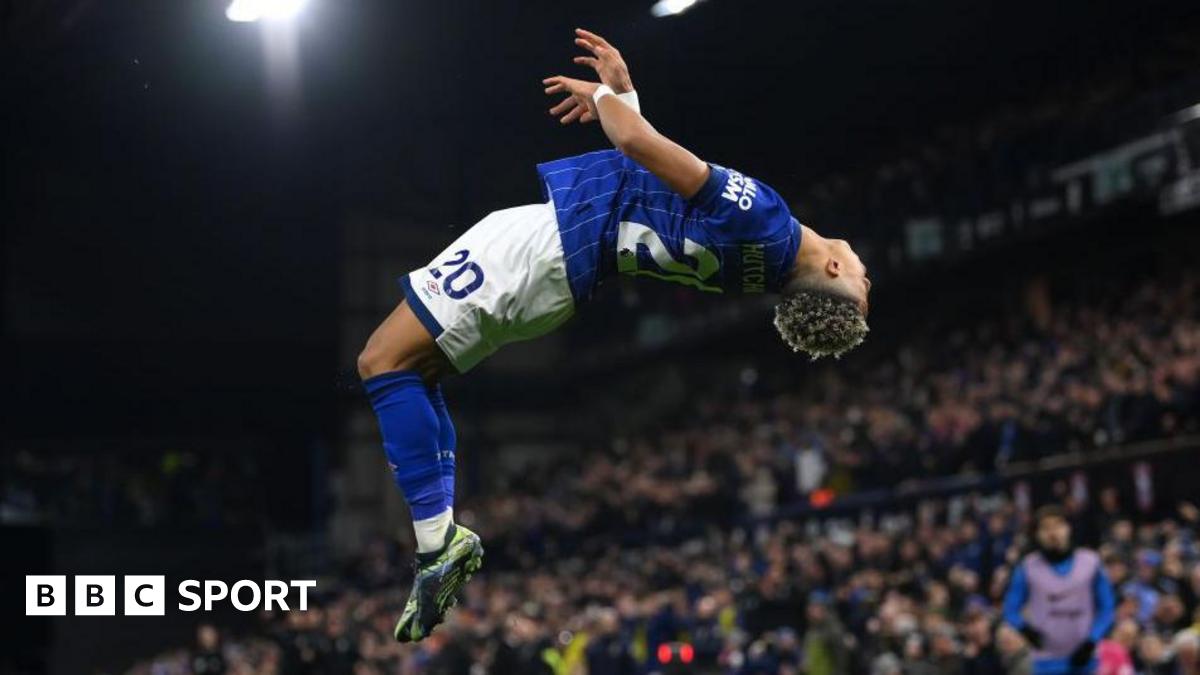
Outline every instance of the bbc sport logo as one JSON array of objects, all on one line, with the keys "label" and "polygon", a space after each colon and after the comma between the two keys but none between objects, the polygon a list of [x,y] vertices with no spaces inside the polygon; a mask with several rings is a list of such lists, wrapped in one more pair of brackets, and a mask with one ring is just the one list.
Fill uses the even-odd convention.
[{"label": "bbc sport logo", "polygon": [[[262,608],[267,610],[292,611],[290,594],[296,590],[295,609],[301,611],[308,609],[308,590],[316,586],[316,580],[266,580],[261,584],[251,580],[240,580],[230,585],[223,581],[187,579],[177,584],[176,591],[180,599],[175,605],[182,612],[211,611],[216,603],[228,600],[236,610],[250,612]],[[73,606],[75,616],[115,616],[117,609],[117,577],[113,575],[75,575],[73,579]],[[123,614],[127,616],[164,616],[166,611],[167,591],[165,575],[123,575]],[[66,616],[68,604],[68,577],[64,575],[27,575],[25,584],[26,616]]]}]

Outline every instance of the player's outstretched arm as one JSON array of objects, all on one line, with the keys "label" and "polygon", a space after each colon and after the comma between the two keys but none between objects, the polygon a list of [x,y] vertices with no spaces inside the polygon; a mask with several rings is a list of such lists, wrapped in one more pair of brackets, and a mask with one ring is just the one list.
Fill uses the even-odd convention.
[{"label": "player's outstretched arm", "polygon": [[607,86],[602,90],[598,84],[561,76],[544,79],[547,94],[566,92],[570,96],[551,111],[571,105],[580,112],[579,117],[597,116],[610,141],[623,153],[653,173],[684,198],[690,198],[698,192],[708,178],[710,167],[691,152],[659,133],[638,113],[615,96],[615,88],[608,82],[632,88],[627,69],[615,48],[598,35],[579,29],[576,43],[592,52],[593,57],[577,57],[576,62],[593,67]]}]

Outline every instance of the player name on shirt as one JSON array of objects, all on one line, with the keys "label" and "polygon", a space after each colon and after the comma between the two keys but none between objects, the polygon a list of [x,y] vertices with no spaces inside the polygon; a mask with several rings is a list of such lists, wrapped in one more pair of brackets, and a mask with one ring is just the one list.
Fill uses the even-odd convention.
[{"label": "player name on shirt", "polygon": [[753,205],[753,201],[758,192],[757,186],[754,180],[745,176],[736,170],[726,169],[728,173],[728,178],[724,186],[722,197],[737,204],[742,211],[748,211]]},{"label": "player name on shirt", "polygon": [[757,243],[748,243],[741,246],[742,267],[742,293],[762,293],[765,289],[765,248],[763,244]]}]

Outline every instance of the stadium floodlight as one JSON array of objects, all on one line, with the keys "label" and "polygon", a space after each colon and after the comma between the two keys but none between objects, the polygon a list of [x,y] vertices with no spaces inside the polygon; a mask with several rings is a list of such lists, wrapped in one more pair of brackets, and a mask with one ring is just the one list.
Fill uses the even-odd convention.
[{"label": "stadium floodlight", "polygon": [[254,22],[262,20],[269,20],[288,19],[296,16],[304,7],[306,0],[231,0],[226,11],[226,15],[229,20],[237,22]]},{"label": "stadium floodlight", "polygon": [[660,0],[651,7],[651,14],[656,17],[663,17],[676,15],[680,14],[694,6],[698,0]]}]

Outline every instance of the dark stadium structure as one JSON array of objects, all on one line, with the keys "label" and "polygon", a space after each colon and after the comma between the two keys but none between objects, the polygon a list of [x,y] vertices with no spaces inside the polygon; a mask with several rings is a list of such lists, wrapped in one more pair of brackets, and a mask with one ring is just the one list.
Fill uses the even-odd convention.
[{"label": "dark stadium structure", "polygon": [[[1037,507],[1061,507],[1077,544],[1095,550],[1116,593],[1115,621],[1095,653],[1099,674],[1200,675],[1200,41],[1195,2],[837,3],[701,1],[678,15],[655,17],[651,1],[468,3],[309,0],[294,24],[229,22],[225,2],[43,0],[0,4],[3,59],[2,335],[5,400],[0,458],[0,600],[6,615],[0,673],[290,674],[1013,674],[1033,672],[1031,643],[1003,618],[1004,596],[1032,537]],[[393,483],[354,365],[356,351],[403,295],[396,282],[492,210],[539,200],[535,163],[605,147],[598,125],[563,128],[547,115],[541,77],[572,72],[571,29],[591,26],[621,46],[649,121],[708,160],[736,165],[774,185],[800,220],[850,241],[872,271],[871,330],[863,347],[837,360],[808,361],[778,340],[768,298],[714,296],[663,283],[614,279],[561,332],[509,348],[444,388],[459,432],[457,520],[482,535],[488,557],[444,625],[420,644],[396,644],[391,631],[412,583],[410,513]],[[168,590],[183,580],[316,580],[305,611],[179,611],[169,598],[164,616],[26,616],[28,575],[165,575]]]}]

